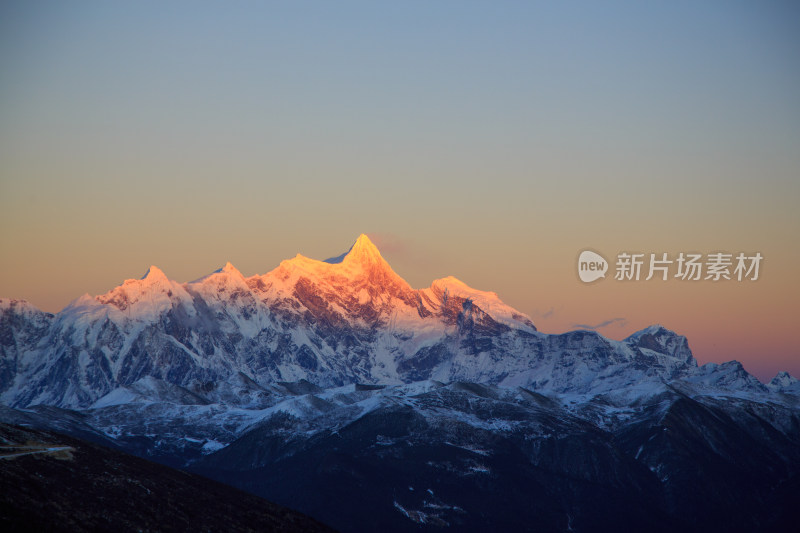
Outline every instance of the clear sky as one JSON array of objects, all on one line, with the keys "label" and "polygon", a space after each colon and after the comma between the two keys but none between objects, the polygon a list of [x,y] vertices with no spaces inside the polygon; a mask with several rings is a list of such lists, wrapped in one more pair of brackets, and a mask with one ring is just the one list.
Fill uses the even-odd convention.
[{"label": "clear sky", "polygon": [[[542,332],[561,332],[586,324],[615,339],[656,322],[686,335],[699,362],[736,360],[764,380],[783,368],[800,377],[800,345],[794,337],[798,320],[800,243],[800,9],[796,2],[683,1],[659,2],[35,2],[6,0],[0,4],[0,297],[25,298],[44,310],[55,311],[85,292],[100,294],[156,264],[177,281],[192,281],[230,261],[246,275],[266,272],[297,253],[320,259],[340,254],[363,232],[372,235],[395,270],[417,288],[450,274],[474,287],[497,292],[504,301],[529,314]],[[582,248],[596,249],[612,261],[618,252],[759,252],[765,257],[757,282],[601,281],[586,286],[577,279],[575,261]]]}]

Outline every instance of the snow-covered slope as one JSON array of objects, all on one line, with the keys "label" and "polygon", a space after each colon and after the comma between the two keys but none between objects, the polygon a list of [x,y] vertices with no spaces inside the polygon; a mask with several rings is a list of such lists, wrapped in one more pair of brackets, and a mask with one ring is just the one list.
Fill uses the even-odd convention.
[{"label": "snow-covered slope", "polygon": [[53,315],[42,312],[26,301],[10,299],[0,299],[0,394],[5,393],[12,386],[19,369],[23,367],[27,360],[44,357],[38,348],[41,341],[47,334],[51,326]]},{"label": "snow-covered slope", "polygon": [[794,394],[800,396],[800,380],[790,375],[788,372],[782,371],[777,374],[767,385],[767,389],[777,392]]},{"label": "snow-covered slope", "polygon": [[459,380],[566,394],[655,394],[672,381],[683,380],[700,390],[746,390],[754,393],[793,392],[792,385],[764,387],[741,368],[727,365],[697,367],[685,338],[657,325],[617,342],[587,330],[556,335],[541,334],[527,316],[503,303],[495,293],[476,290],[452,277],[434,281],[429,288],[414,290],[395,273],[366,235],[361,235],[348,252],[323,262],[297,255],[266,274],[246,278],[231,264],[190,283],[178,284],[153,265],[142,279],[129,280],[100,297],[82,296],[53,317],[19,301],[0,300],[0,401],[13,406],[44,404],[65,407],[88,407],[103,398],[108,402],[140,398],[145,390],[175,394],[175,389],[149,386],[160,382],[187,391],[218,391],[210,401],[252,406],[261,403],[259,390],[277,383],[304,380],[325,388],[353,383],[398,384],[434,379],[443,382]]},{"label": "snow-covered slope", "polygon": [[[541,394],[531,389],[455,381],[447,384],[432,380],[392,386],[352,385],[323,389],[307,382],[277,383],[261,388],[244,379],[233,380],[231,390],[191,389],[147,377],[111,392],[80,412],[44,406],[15,410],[0,405],[0,421],[84,435],[156,461],[190,470],[290,504],[345,531],[418,531],[423,524],[469,531],[545,529],[556,531],[611,531],[784,531],[787,527],[761,528],[794,515],[800,454],[800,427],[797,406],[774,401],[768,395],[754,398],[707,395],[684,380],[679,388],[667,385],[630,401],[615,395]],[[253,402],[244,407],[223,396],[245,390]]]}]

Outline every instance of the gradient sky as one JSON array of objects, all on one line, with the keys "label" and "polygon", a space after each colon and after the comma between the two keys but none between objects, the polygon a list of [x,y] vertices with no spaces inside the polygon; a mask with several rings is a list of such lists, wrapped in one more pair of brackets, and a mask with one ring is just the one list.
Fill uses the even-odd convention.
[{"label": "gradient sky", "polygon": [[[370,233],[396,271],[417,288],[450,274],[479,289],[496,291],[504,301],[529,314],[543,332],[562,332],[584,324],[617,339],[655,322],[686,335],[699,362],[739,360],[763,381],[783,368],[800,377],[800,348],[794,334],[798,318],[800,249],[800,10],[795,2],[147,2],[5,2],[0,3],[0,296],[27,299],[44,310],[56,311],[83,293],[100,294],[156,264],[177,281],[192,281],[230,261],[246,275],[267,272],[298,252],[321,260],[345,251],[360,233]],[[765,257],[759,282],[601,281],[584,286],[575,275],[576,255],[588,247],[613,260],[618,252],[760,252]]]}]

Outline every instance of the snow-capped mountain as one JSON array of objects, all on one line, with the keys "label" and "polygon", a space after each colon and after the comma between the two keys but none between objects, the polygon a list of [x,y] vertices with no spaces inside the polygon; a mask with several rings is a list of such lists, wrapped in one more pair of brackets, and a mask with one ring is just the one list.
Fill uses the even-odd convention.
[{"label": "snow-capped mountain", "polygon": [[206,475],[306,512],[344,531],[412,531],[452,527],[460,531],[521,530],[774,531],[792,522],[791,505],[800,495],[800,381],[783,372],[764,386],[736,361],[698,366],[686,338],[655,324],[617,342],[590,330],[544,335],[526,316],[503,303],[495,293],[476,290],[452,277],[436,280],[426,289],[413,289],[396,274],[364,234],[347,253],[322,262],[297,255],[266,274],[246,278],[231,264],[195,281],[178,284],[153,265],[142,279],[129,280],[100,297],[84,295],[53,316],[19,300],[0,300],[0,421],[68,434]]},{"label": "snow-capped mountain", "polygon": [[781,371],[767,384],[767,388],[772,391],[783,393],[792,393],[800,396],[800,380],[792,376],[787,372]]},{"label": "snow-capped mountain", "polygon": [[669,385],[627,403],[611,395],[585,396],[542,394],[524,388],[429,380],[396,386],[354,385],[323,389],[308,382],[280,383],[259,389],[258,403],[245,407],[213,400],[216,390],[195,392],[148,377],[102,398],[91,408],[76,412],[42,405],[20,410],[0,407],[1,421],[64,432],[212,477],[308,514],[343,531],[525,531],[789,531],[794,520],[800,470],[800,411],[797,404],[771,401],[765,396],[749,398],[699,394]]},{"label": "snow-capped mountain", "polygon": [[432,379],[447,382],[458,380],[576,394],[591,394],[651,387],[681,379],[706,387],[724,386],[730,391],[770,392],[740,367],[734,373],[726,365],[697,367],[685,338],[655,325],[618,342],[586,330],[551,336],[538,332],[529,318],[503,303],[496,294],[477,290],[452,277],[435,280],[428,289],[414,290],[392,269],[366,235],[361,235],[348,252],[323,262],[297,255],[268,273],[246,278],[231,264],[193,282],[181,284],[171,280],[153,265],[142,279],[131,279],[103,295],[80,297],[55,316],[40,312],[25,302],[0,300],[1,321],[0,398],[10,406],[45,404],[66,407],[87,407],[113,391],[149,377],[193,390],[228,386],[233,376],[242,376],[261,388],[276,382],[306,380],[324,388],[350,383],[397,384]]}]

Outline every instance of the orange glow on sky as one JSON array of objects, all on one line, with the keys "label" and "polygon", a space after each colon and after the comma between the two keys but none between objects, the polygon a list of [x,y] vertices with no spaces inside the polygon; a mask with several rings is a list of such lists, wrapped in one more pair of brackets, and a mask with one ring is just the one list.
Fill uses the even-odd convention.
[{"label": "orange glow on sky", "polygon": [[[450,274],[477,289],[497,292],[504,302],[528,314],[542,332],[563,332],[584,324],[617,339],[657,322],[686,336],[699,362],[737,360],[763,380],[784,369],[800,377],[800,349],[796,340],[800,218],[800,70],[797,8],[789,4],[604,5],[575,10],[556,4],[440,3],[389,7],[315,4],[313,10],[285,4],[161,7],[157,15],[142,3],[36,7],[27,2],[4,2],[0,16],[0,297],[23,298],[52,313],[83,293],[101,294],[155,264],[178,282],[196,279],[231,261],[245,276],[266,272],[299,253],[319,260],[344,253],[358,235],[368,231],[394,270],[417,289]],[[575,270],[576,254],[590,247],[611,260],[619,251],[762,253],[762,278],[755,282],[579,282]]]}]

